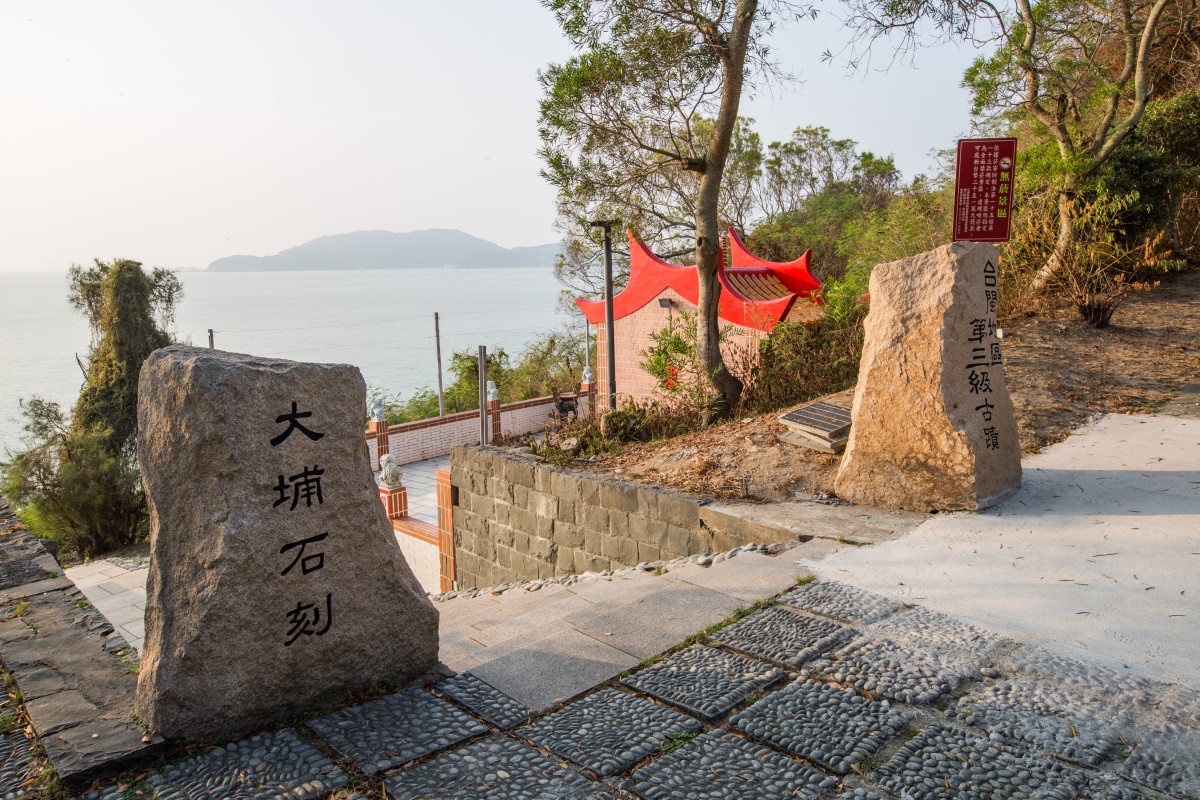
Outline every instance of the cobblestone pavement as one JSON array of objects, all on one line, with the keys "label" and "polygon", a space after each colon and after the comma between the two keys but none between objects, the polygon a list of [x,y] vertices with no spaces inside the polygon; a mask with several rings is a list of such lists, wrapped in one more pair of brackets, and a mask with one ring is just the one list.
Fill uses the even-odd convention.
[{"label": "cobblestone pavement", "polygon": [[[1069,659],[933,612],[833,582],[812,582],[770,599],[762,609],[533,718],[527,708],[469,673],[400,692],[183,759],[139,779],[92,790],[86,800],[149,797],[189,800],[216,798],[499,798],[507,800],[566,798],[720,799],[811,798],[882,800],[1044,798],[1051,800],[1154,798],[1200,799],[1200,694],[1187,687],[1162,683],[1107,667]],[[761,616],[768,621],[753,635],[742,635],[746,621]],[[9,763],[3,774],[24,774]]]}]

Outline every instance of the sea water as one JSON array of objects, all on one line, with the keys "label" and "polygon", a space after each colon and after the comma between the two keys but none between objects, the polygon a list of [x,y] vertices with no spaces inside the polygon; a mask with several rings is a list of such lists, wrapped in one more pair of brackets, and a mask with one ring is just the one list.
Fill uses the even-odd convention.
[{"label": "sea water", "polygon": [[[558,286],[549,268],[416,268],[391,270],[252,272],[238,273],[180,272],[185,294],[177,306],[173,329],[177,340],[206,347],[211,327],[217,349],[305,361],[347,363],[359,366],[369,387],[393,395],[409,396],[421,388],[438,386],[433,313],[439,313],[443,369],[454,351],[502,348],[514,359],[535,337],[567,324],[583,327],[583,317],[577,314],[568,319],[555,312]],[[19,399],[39,396],[59,403],[68,412],[84,379],[77,358],[85,362],[91,339],[86,319],[67,302],[67,276],[63,273],[0,273],[0,297],[5,316],[0,341],[0,455],[20,445]]]}]

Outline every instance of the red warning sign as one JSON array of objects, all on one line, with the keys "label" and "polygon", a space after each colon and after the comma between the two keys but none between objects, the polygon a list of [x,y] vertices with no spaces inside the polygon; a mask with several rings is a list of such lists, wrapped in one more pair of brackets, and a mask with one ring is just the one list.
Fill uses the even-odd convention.
[{"label": "red warning sign", "polygon": [[1008,241],[1010,237],[1011,208],[1017,139],[1013,138],[959,139],[957,152],[953,241],[993,242]]}]

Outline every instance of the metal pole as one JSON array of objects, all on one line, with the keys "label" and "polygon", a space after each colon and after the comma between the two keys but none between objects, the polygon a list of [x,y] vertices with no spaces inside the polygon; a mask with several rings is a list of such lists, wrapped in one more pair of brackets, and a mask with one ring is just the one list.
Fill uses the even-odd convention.
[{"label": "metal pole", "polygon": [[480,446],[488,445],[488,418],[486,384],[487,377],[486,346],[480,345],[478,349],[478,367],[479,401]]},{"label": "metal pole", "polygon": [[613,411],[616,407],[616,383],[615,344],[613,310],[612,252],[611,235],[611,227],[618,221],[614,220],[604,220],[591,222],[592,227],[602,227],[603,235],[605,262],[604,272],[605,282],[605,317],[607,348],[607,369],[609,404],[609,409]]},{"label": "metal pole", "polygon": [[439,417],[445,415],[443,383],[443,375],[440,345],[440,331],[439,316],[438,312],[434,312],[435,340],[435,344],[437,363],[438,389]]},{"label": "metal pole", "polygon": [[210,349],[215,349],[214,340],[214,329],[208,329],[208,345]]},{"label": "metal pole", "polygon": [[585,369],[590,368],[590,323],[585,316],[584,320],[585,328]]}]

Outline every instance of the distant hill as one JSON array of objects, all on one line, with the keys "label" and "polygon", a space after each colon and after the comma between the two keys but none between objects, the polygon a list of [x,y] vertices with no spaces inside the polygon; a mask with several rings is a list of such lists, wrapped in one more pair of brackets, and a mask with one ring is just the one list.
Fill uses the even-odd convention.
[{"label": "distant hill", "polygon": [[208,271],[342,270],[456,266],[461,267],[547,267],[552,265],[559,248],[557,244],[507,248],[453,229],[431,229],[402,233],[383,231],[363,231],[325,236],[269,256],[234,255],[217,259],[208,266]]}]

